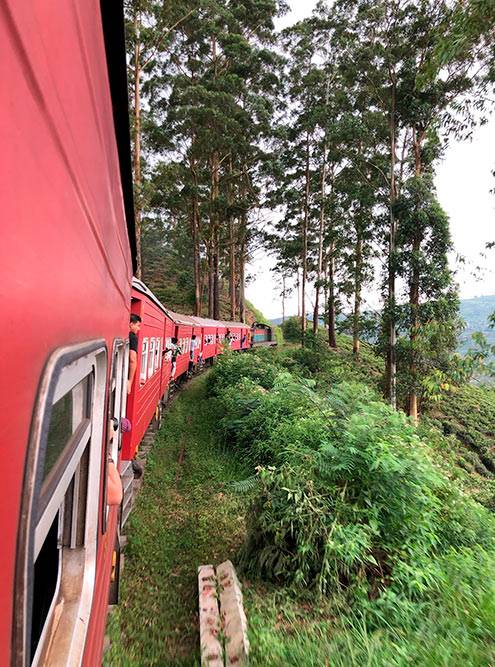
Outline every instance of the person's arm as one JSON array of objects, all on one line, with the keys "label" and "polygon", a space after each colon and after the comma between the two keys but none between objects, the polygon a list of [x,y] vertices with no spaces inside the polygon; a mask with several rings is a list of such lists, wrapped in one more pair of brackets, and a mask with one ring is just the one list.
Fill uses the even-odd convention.
[{"label": "person's arm", "polygon": [[123,496],[123,491],[122,482],[116,466],[111,458],[109,460],[107,466],[107,504],[110,506],[118,506],[121,504]]},{"label": "person's arm", "polygon": [[129,350],[129,367],[128,382],[128,386],[127,393],[130,394],[132,385],[136,371],[137,367],[137,353],[133,350]]}]

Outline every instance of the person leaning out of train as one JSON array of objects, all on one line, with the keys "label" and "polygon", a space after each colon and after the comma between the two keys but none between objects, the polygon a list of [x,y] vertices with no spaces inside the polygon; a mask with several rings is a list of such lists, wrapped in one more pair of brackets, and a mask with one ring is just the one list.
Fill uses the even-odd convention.
[{"label": "person leaning out of train", "polygon": [[128,380],[127,393],[130,394],[134,378],[136,374],[137,364],[138,340],[138,333],[140,329],[142,320],[140,316],[135,314],[130,314],[129,335],[129,367]]},{"label": "person leaning out of train", "polygon": [[195,350],[198,348],[200,343],[195,334],[193,334],[191,338],[191,342],[189,358],[188,373],[191,375],[194,369],[195,354]]},{"label": "person leaning out of train", "polygon": [[166,352],[171,354],[171,360],[172,364],[171,373],[171,380],[173,381],[175,378],[176,366],[177,358],[182,352],[176,337],[172,337],[171,342],[167,345]]},{"label": "person leaning out of train", "polygon": [[[107,464],[107,506],[118,506],[121,504],[123,496],[123,490],[122,481],[116,465],[110,453],[109,452]],[[116,418],[112,418],[109,423],[108,430],[108,445],[109,451],[112,446],[115,433],[118,431],[118,421]]]}]

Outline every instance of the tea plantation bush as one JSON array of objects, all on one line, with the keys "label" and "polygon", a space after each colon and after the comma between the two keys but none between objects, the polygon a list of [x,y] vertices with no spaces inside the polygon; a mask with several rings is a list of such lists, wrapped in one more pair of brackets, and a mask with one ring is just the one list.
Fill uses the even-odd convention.
[{"label": "tea plantation bush", "polygon": [[[410,638],[409,657],[415,655],[418,627],[431,638],[431,652],[439,641],[443,647],[441,661],[453,652],[459,638],[476,653],[475,645],[488,639],[495,626],[495,516],[460,491],[434,463],[427,444],[403,415],[390,409],[370,388],[358,383],[338,383],[324,396],[314,393],[312,381],[303,381],[280,369],[267,358],[222,358],[210,379],[220,417],[218,424],[226,440],[258,469],[259,485],[248,519],[248,530],[240,561],[248,573],[298,589],[311,588],[323,595],[341,596],[349,606],[352,621],[370,632],[380,629],[399,633],[393,640]],[[444,637],[435,639],[432,627]]]}]

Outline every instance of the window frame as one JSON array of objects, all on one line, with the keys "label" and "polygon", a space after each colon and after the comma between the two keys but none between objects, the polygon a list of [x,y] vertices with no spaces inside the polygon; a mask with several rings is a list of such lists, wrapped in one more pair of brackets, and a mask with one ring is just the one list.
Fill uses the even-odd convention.
[{"label": "window frame", "polygon": [[[93,601],[99,530],[99,515],[102,466],[101,455],[105,417],[105,401],[107,382],[108,355],[105,340],[100,339],[58,349],[48,359],[39,384],[28,444],[18,529],[12,638],[12,661],[20,665],[30,664],[34,582],[34,569],[36,558],[36,530],[39,536],[39,519],[45,516],[51,501],[39,516],[37,502],[40,498],[50,423],[53,405],[87,375],[93,373],[94,379],[92,390],[92,416],[90,436],[82,452],[88,451],[86,503],[84,509],[84,546],[66,553],[67,546],[60,550],[60,559],[56,587],[32,664],[61,659],[56,650],[63,651],[65,664],[79,664],[82,660]],[[71,477],[65,469],[55,488],[59,490],[70,479],[64,493],[69,490],[75,471],[82,459],[72,450],[68,465],[74,469]],[[81,571],[80,586],[75,588],[72,598],[69,588],[70,571],[77,561]],[[54,626],[54,608],[61,592],[66,594],[63,612]],[[62,501],[54,517],[65,507]],[[48,632],[51,640],[43,645]],[[66,639],[70,637],[68,654]]]},{"label": "window frame", "polygon": [[161,338],[157,338],[156,340],[155,347],[155,357],[154,372],[155,372],[160,368],[161,360]]},{"label": "window frame", "polygon": [[149,379],[153,376],[154,372],[155,356],[155,347],[156,341],[155,337],[151,337],[149,346],[148,355],[147,379]]},{"label": "window frame", "polygon": [[142,341],[141,350],[140,378],[140,384],[141,386],[145,384],[147,380],[148,363],[149,341],[149,337],[144,337]]}]

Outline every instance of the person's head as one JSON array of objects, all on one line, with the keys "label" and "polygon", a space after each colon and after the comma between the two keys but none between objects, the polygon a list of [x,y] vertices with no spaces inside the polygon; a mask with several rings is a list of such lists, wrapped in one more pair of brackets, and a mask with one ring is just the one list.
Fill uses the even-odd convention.
[{"label": "person's head", "polygon": [[195,340],[196,339],[196,335],[194,333],[192,336],[192,340]]},{"label": "person's head", "polygon": [[171,341],[173,344],[177,344],[177,338],[175,337],[173,337],[172,336]]},{"label": "person's head", "polygon": [[130,315],[130,322],[129,327],[130,331],[136,334],[139,332],[141,325],[141,321],[142,323],[141,317],[138,315],[134,313]]}]

